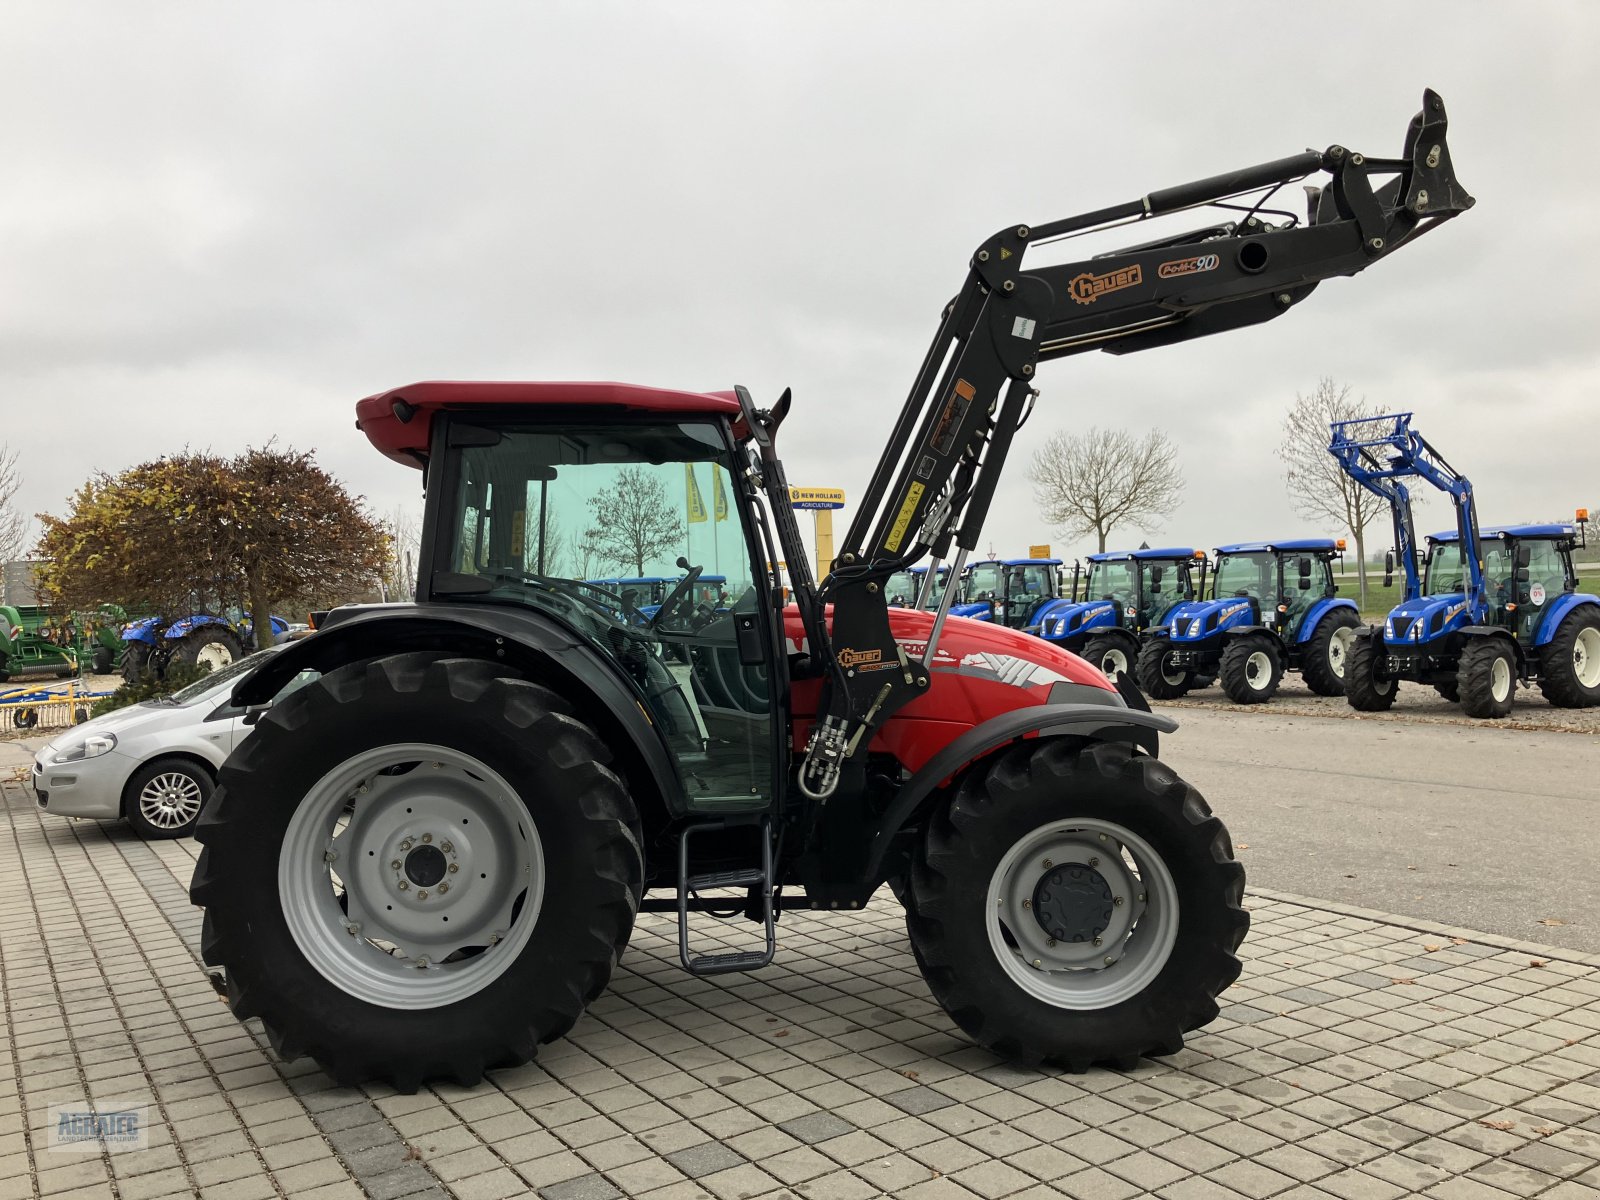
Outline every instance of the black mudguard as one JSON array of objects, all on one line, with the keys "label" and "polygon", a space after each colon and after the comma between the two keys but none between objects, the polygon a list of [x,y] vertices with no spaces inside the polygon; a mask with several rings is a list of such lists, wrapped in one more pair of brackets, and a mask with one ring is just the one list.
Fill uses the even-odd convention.
[{"label": "black mudguard", "polygon": [[600,732],[619,759],[642,815],[646,815],[653,795],[674,818],[687,812],[685,793],[672,758],[643,706],[640,694],[619,668],[574,632],[552,618],[525,608],[484,604],[425,603],[354,606],[333,610],[316,633],[277,652],[235,688],[232,703],[247,709],[267,704],[297,673],[310,668],[324,674],[352,662],[411,651],[430,650],[503,662],[512,670],[551,687],[573,704],[582,719]]}]

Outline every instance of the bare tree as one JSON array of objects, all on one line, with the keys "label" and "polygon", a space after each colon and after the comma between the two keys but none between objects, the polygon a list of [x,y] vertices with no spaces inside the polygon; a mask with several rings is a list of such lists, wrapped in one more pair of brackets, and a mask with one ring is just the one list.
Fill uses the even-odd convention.
[{"label": "bare tree", "polygon": [[632,566],[636,574],[643,576],[645,561],[684,543],[684,524],[668,496],[668,490],[662,479],[642,466],[621,467],[609,488],[589,498],[591,525],[586,535],[595,552],[604,559],[626,567]]},{"label": "bare tree", "polygon": [[1283,438],[1276,453],[1285,466],[1285,481],[1292,505],[1301,516],[1314,520],[1334,522],[1349,533],[1355,544],[1361,609],[1367,608],[1368,588],[1365,530],[1374,520],[1388,513],[1387,504],[1354,481],[1328,451],[1331,422],[1374,417],[1376,411],[1363,399],[1352,398],[1350,386],[1323,376],[1309,395],[1298,394],[1283,421]]},{"label": "bare tree", "polygon": [[417,557],[420,544],[420,524],[417,513],[405,506],[396,506],[381,522],[385,537],[385,563],[382,577],[389,599],[412,599],[416,592]]},{"label": "bare tree", "polygon": [[12,449],[0,444],[0,562],[11,562],[22,558],[25,550],[28,522],[16,506],[16,499],[22,480],[17,468],[17,453]]},{"label": "bare tree", "polygon": [[1068,539],[1093,534],[1102,553],[1106,549],[1109,533],[1117,526],[1130,523],[1153,529],[1179,505],[1185,482],[1177,461],[1177,448],[1162,430],[1154,429],[1141,438],[1125,430],[1089,429],[1081,434],[1059,432],[1048,438],[1033,456],[1028,476],[1034,487],[1035,500],[1044,516]]}]

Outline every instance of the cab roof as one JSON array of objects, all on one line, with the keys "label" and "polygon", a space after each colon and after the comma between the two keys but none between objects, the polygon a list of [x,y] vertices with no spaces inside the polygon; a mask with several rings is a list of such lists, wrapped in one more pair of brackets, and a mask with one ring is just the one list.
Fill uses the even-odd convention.
[{"label": "cab roof", "polygon": [[1257,552],[1300,551],[1327,552],[1337,552],[1337,545],[1333,539],[1321,538],[1291,539],[1273,542],[1255,542],[1239,543],[1217,547],[1215,551],[1219,554],[1236,554]]},{"label": "cab roof", "polygon": [[1063,565],[1063,560],[1056,558],[1037,559],[1033,558],[1010,558],[1006,559],[996,559],[982,560],[969,564],[969,566],[995,565],[1014,566],[1051,565],[1058,566]]},{"label": "cab roof", "polygon": [[1133,560],[1186,560],[1194,558],[1196,552],[1191,548],[1166,548],[1148,549],[1130,551],[1108,552],[1087,555],[1085,560],[1094,563],[1115,562]]},{"label": "cab roof", "polygon": [[[1527,524],[1521,525],[1487,527],[1480,530],[1480,538],[1555,538],[1576,536],[1575,526],[1565,524]],[[1459,542],[1459,530],[1452,529],[1429,535],[1427,540],[1435,542]]]},{"label": "cab roof", "polygon": [[427,381],[396,388],[363,398],[356,404],[357,425],[380,452],[400,463],[419,468],[427,459],[433,414],[443,410],[506,409],[568,406],[681,415],[689,417],[712,415],[737,417],[741,409],[734,391],[701,393],[612,382],[524,381]]}]

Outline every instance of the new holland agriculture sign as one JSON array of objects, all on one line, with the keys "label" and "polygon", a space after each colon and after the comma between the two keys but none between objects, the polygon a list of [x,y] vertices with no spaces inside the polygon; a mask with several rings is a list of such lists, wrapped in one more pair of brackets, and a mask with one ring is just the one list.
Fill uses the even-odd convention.
[{"label": "new holland agriculture sign", "polygon": [[790,487],[791,505],[796,509],[825,510],[839,509],[845,506],[845,495],[842,489]]}]

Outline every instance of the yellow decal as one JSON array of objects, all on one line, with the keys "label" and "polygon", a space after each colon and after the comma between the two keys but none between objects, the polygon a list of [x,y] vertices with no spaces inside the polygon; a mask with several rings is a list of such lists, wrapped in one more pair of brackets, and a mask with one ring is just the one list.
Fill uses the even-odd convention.
[{"label": "yellow decal", "polygon": [[1069,284],[1069,293],[1075,302],[1086,305],[1091,304],[1103,295],[1142,284],[1142,267],[1137,263],[1098,275],[1084,273],[1074,277]]},{"label": "yellow decal", "polygon": [[1000,260],[1004,261],[1008,259],[1012,256],[1012,252],[1007,248],[1001,246],[1000,253]]},{"label": "yellow decal", "polygon": [[921,497],[925,490],[925,485],[919,482],[912,482],[909,487],[890,534],[885,543],[887,550],[898,552]]}]

